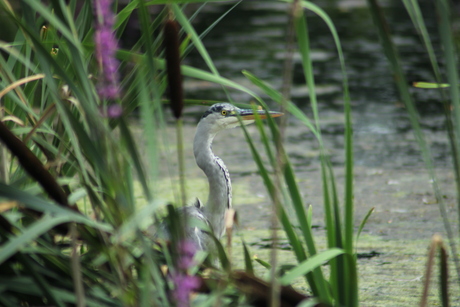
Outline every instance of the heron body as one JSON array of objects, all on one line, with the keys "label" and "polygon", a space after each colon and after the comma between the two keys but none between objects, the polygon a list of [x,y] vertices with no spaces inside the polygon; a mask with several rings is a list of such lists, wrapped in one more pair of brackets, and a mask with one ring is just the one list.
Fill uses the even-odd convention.
[{"label": "heron body", "polygon": [[[229,171],[223,161],[212,152],[212,142],[218,133],[228,129],[240,126],[242,124],[246,125],[254,122],[254,111],[251,109],[241,109],[229,103],[218,103],[211,106],[203,115],[199,121],[194,139],[193,147],[196,163],[203,171],[208,178],[209,190],[207,204],[204,207],[198,199],[194,206],[184,208],[181,214],[185,214],[187,218],[195,218],[203,221],[210,226],[215,236],[219,239],[225,234],[225,218],[227,210],[232,207],[232,189]],[[201,249],[206,249],[209,241],[206,233],[197,227],[188,227],[186,230],[186,236],[196,243],[197,247]],[[267,113],[263,110],[256,110],[261,118],[267,118]],[[283,113],[269,111],[271,117],[277,117],[283,115]]]},{"label": "heron body", "polygon": [[212,152],[212,143],[218,132],[230,128],[236,124],[221,114],[227,112],[236,107],[229,104],[215,104],[206,112],[205,112],[198,125],[194,140],[194,153],[197,165],[203,170],[208,179],[209,189],[209,193],[207,203],[203,211],[216,237],[219,238],[225,233],[225,212],[232,207],[232,189],[230,175],[226,166],[223,161]]}]

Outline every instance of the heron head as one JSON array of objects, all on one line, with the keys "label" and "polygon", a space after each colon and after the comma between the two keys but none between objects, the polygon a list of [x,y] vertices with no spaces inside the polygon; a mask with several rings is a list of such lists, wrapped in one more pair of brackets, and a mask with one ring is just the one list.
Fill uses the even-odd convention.
[{"label": "heron head", "polygon": [[[259,110],[255,111],[251,109],[242,109],[235,106],[229,103],[218,103],[211,106],[203,115],[199,123],[205,123],[215,132],[217,132],[226,129],[237,127],[241,125],[241,123],[245,125],[253,123],[255,120],[255,113],[256,111],[261,119],[267,118],[267,113],[265,110]],[[268,112],[272,117],[278,117],[283,115],[283,113],[272,111]],[[241,121],[237,118],[239,117]]]}]

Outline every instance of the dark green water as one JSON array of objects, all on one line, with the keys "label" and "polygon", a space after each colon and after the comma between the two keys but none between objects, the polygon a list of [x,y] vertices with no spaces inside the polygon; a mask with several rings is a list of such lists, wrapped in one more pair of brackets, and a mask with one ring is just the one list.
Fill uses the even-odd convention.
[{"label": "dark green water", "polygon": [[[405,111],[399,102],[397,93],[387,61],[383,53],[365,1],[337,1],[323,1],[320,5],[328,14],[336,26],[343,48],[353,108],[356,165],[373,167],[407,167],[423,165],[417,145],[413,139],[410,123]],[[282,3],[269,3],[257,1],[242,1],[202,40],[221,75],[250,87],[250,83],[240,72],[245,69],[280,89],[286,44],[287,13],[288,7]],[[329,148],[334,149],[333,162],[339,166],[343,163],[342,93],[341,89],[342,79],[337,53],[332,36],[325,22],[313,13],[306,11],[314,65],[314,72],[324,136]],[[409,81],[433,81],[428,58],[413,26],[400,1],[389,1],[384,8]],[[422,116],[421,120],[428,141],[431,145],[436,167],[450,167],[449,148],[444,130],[445,126],[438,95],[435,91],[413,89],[414,100]],[[293,101],[301,107],[307,114],[311,114],[309,98],[304,79],[299,53],[294,54],[294,71],[291,95]],[[186,98],[217,100],[229,100],[220,87],[189,80],[186,84]],[[193,23],[200,34],[229,9],[231,5],[208,4],[198,15]],[[290,128],[295,131],[287,136],[287,147],[302,142],[311,148],[316,146],[311,133],[295,133],[300,127],[296,120],[290,118]],[[437,46],[438,38],[433,8],[427,5],[422,8],[434,45]],[[193,52],[186,58],[186,64],[204,69],[206,65],[197,52]],[[242,92],[230,91],[231,100],[241,102],[248,102],[251,98]],[[306,165],[309,159],[304,157],[293,157],[294,163]]]}]

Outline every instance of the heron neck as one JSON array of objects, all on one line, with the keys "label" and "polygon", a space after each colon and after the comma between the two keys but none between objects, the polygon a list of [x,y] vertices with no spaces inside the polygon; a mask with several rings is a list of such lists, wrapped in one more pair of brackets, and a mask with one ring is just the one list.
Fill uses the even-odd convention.
[{"label": "heron neck", "polygon": [[209,192],[207,204],[204,209],[205,214],[210,223],[216,237],[220,238],[225,232],[225,216],[227,209],[231,207],[232,197],[232,190],[229,172],[223,161],[212,152],[212,142],[216,134],[215,132],[209,132],[209,130],[199,124],[197,130],[194,141],[194,152],[197,165],[201,168],[208,178],[209,188]]}]

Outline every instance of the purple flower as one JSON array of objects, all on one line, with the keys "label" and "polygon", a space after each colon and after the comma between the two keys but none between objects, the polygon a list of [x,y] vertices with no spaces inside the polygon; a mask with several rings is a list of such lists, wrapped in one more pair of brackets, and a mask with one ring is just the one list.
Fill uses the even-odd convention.
[{"label": "purple flower", "polygon": [[107,118],[117,118],[123,115],[123,109],[121,105],[116,103],[114,104],[112,104],[106,107],[99,107],[99,112],[100,116]]},{"label": "purple flower", "polygon": [[115,17],[111,8],[112,4],[112,0],[94,0],[94,13],[96,20],[96,28],[94,36],[96,57],[100,67],[101,71],[97,88],[99,96],[103,99],[114,99],[118,98],[120,89],[119,88],[118,61],[115,56],[118,47],[113,28]]},{"label": "purple flower", "polygon": [[173,299],[175,300],[176,306],[181,307],[186,307],[190,306],[190,301],[189,297],[191,292],[196,289],[200,286],[200,280],[198,277],[189,275],[187,271],[190,267],[194,265],[193,257],[197,250],[195,245],[192,241],[182,240],[177,246],[177,251],[178,255],[176,272],[171,274],[171,279],[174,284],[174,290],[172,293]]},{"label": "purple flower", "polygon": [[178,248],[179,259],[177,265],[179,269],[186,270],[195,264],[193,260],[194,255],[196,252],[196,246],[193,242],[184,240],[179,244],[177,250]]},{"label": "purple flower", "polygon": [[182,273],[177,273],[170,276],[175,286],[173,293],[173,297],[175,301],[177,307],[186,307],[190,306],[190,293],[195,289],[199,288],[200,284],[200,279],[197,277]]}]

